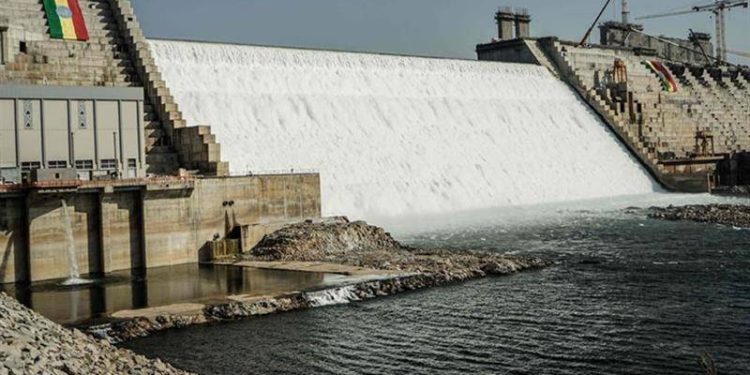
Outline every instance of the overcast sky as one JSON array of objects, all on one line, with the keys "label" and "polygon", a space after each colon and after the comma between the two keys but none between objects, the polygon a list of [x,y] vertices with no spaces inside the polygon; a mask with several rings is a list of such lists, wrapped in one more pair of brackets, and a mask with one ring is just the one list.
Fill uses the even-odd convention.
[{"label": "overcast sky", "polygon": [[[287,46],[465,58],[476,59],[474,48],[476,44],[489,41],[497,32],[493,16],[499,6],[527,7],[533,18],[532,36],[556,35],[568,40],[579,40],[605,2],[601,0],[209,0],[131,0],[147,37],[178,39],[186,39],[253,44]],[[685,37],[689,28],[713,34],[714,24],[709,12],[675,17],[643,21],[649,33]],[[750,52],[750,9],[736,9],[728,15],[728,44],[730,49]],[[631,0],[631,12],[636,16],[688,8],[693,5],[711,3],[711,0]],[[604,19],[619,18],[619,0],[606,12]],[[750,59],[735,59],[739,62],[750,64]],[[598,31],[593,39],[598,42]]]}]

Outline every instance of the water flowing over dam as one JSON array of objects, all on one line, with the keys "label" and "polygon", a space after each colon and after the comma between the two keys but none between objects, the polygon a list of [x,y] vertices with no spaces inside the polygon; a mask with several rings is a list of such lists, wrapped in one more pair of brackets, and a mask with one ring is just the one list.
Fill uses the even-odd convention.
[{"label": "water flowing over dam", "polygon": [[272,170],[311,169],[321,172],[323,215],[341,214],[368,219],[409,214],[423,214],[649,193],[659,188],[587,106],[565,85],[540,66],[427,58],[171,41],[150,41],[159,68],[190,125],[208,124],[221,143],[223,159],[229,161],[233,176]]}]

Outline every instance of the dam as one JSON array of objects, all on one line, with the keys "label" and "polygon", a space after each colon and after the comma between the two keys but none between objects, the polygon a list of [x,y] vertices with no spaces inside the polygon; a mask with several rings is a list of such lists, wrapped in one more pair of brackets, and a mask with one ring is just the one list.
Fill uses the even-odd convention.
[{"label": "dam", "polygon": [[[699,66],[707,56],[691,49],[689,41],[667,42],[645,34],[623,41],[621,32],[632,27],[615,23],[602,24],[602,45],[588,45],[530,36],[530,15],[497,12],[499,40],[477,46],[477,60],[468,60],[151,39],[145,37],[129,0],[82,0],[63,10],[62,17],[76,13],[76,33],[58,31],[56,3],[31,0],[0,1],[0,37],[3,42],[0,57],[0,282],[32,282],[65,278],[76,263],[83,274],[104,275],[122,271],[201,262],[249,250],[267,234],[289,224],[337,214],[374,221],[407,215],[446,214],[483,209],[597,199],[672,191],[706,192],[718,184],[741,184],[750,177],[747,152],[750,147],[747,70],[734,66]],[[60,216],[69,211],[72,228],[61,228]],[[711,49],[706,35],[694,38],[705,51]],[[70,257],[67,243],[75,244],[75,257]]]},{"label": "dam", "polygon": [[[380,15],[378,30],[405,16],[407,29],[441,12],[454,22],[479,9],[479,17],[445,35],[442,21],[426,37],[449,43],[494,13],[498,34],[462,40],[465,59],[253,45],[261,33],[277,34],[254,17],[262,17],[289,32],[294,46],[330,25],[304,25],[319,12],[345,19],[346,9],[375,18],[360,2],[326,8],[322,1],[288,10],[281,2],[217,2],[101,0],[0,0],[0,327],[0,374],[7,373],[321,373],[646,373],[657,374],[748,373],[750,357],[743,348],[750,339],[750,255],[746,247],[750,234],[750,175],[750,70],[728,57],[723,13],[749,7],[749,0],[719,0],[676,13],[713,12],[717,21],[716,36],[691,30],[686,38],[658,36],[629,19],[628,0],[622,0],[623,21],[600,21],[613,1],[608,1],[580,42],[533,34],[527,9],[481,9],[482,4],[431,2],[409,17],[409,5],[368,2],[366,7],[397,7]],[[590,1],[538,6],[536,15],[554,19],[562,10],[597,11]],[[187,27],[172,38],[208,38],[216,22],[222,23],[214,41],[156,39],[153,27]],[[226,26],[241,31],[247,44],[230,44]],[[347,29],[335,35],[352,39],[359,51],[371,49]],[[398,41],[421,49],[434,41],[416,42],[403,32]],[[574,17],[575,26],[588,27],[587,17]],[[275,7],[282,11],[279,20],[266,12]]]},{"label": "dam", "polygon": [[424,214],[650,193],[660,189],[589,107],[567,86],[543,67],[533,65],[204,43],[158,40],[150,42],[158,66],[189,123],[210,124],[234,175],[266,170],[315,169],[320,173],[323,214],[368,219],[409,214]]}]

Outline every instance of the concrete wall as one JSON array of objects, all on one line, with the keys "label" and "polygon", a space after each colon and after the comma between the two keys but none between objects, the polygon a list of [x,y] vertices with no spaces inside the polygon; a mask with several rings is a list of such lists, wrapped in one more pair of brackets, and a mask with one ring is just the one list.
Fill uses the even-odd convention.
[{"label": "concrete wall", "polygon": [[81,274],[100,274],[103,270],[103,264],[99,218],[99,196],[95,194],[80,194],[62,195],[52,194],[46,195],[32,193],[28,198],[27,219],[29,233],[28,238],[29,269],[32,280],[66,278],[70,271],[67,249],[68,243],[63,224],[62,198],[66,200],[71,221],[79,270]]},{"label": "concrete wall", "polygon": [[144,267],[155,267],[198,262],[200,253],[214,237],[224,238],[234,226],[250,226],[248,246],[253,246],[266,234],[285,224],[320,217],[320,176],[313,174],[297,175],[277,175],[195,180],[194,184],[166,184],[71,192],[46,192],[35,191],[10,195],[0,195],[0,282],[33,281],[66,278],[69,273],[67,241],[63,225],[62,199],[66,201],[71,219],[75,242],[77,259],[81,273],[105,273]]},{"label": "concrete wall", "polygon": [[515,39],[508,41],[503,41],[478,45],[476,49],[479,61],[495,61],[513,63],[541,64],[530,49],[527,43],[535,43],[534,40]]},{"label": "concrete wall", "polygon": [[26,209],[26,200],[22,197],[7,199],[0,199],[0,283],[28,279],[28,273],[27,260],[28,258],[26,232],[26,220],[25,215]]},{"label": "concrete wall", "polygon": [[102,248],[104,249],[102,266],[105,273],[142,267],[146,266],[144,259],[144,251],[142,211],[142,191],[137,191],[101,194],[101,228]]},{"label": "concrete wall", "polygon": [[[626,25],[619,22],[610,22],[600,25],[600,41],[602,46],[616,46],[637,48],[653,50],[656,55],[667,60],[697,65],[702,65],[713,62],[714,48],[708,34],[697,33],[694,40],[692,36],[688,38],[696,41],[702,47],[697,47],[693,41],[684,39],[665,37],[656,37],[639,32],[630,31],[631,27],[639,31],[643,31],[643,26],[631,24]],[[711,61],[706,61],[705,53]]]},{"label": "concrete wall", "polygon": [[145,237],[146,241],[146,263],[151,267],[171,265],[198,261],[200,250],[216,237],[225,238],[228,229],[243,225],[252,225],[254,238],[247,241],[257,243],[263,235],[276,229],[283,224],[320,216],[319,175],[305,175],[258,176],[248,177],[206,179],[197,181],[193,194],[178,190],[174,191],[164,190],[146,192],[144,202]]}]

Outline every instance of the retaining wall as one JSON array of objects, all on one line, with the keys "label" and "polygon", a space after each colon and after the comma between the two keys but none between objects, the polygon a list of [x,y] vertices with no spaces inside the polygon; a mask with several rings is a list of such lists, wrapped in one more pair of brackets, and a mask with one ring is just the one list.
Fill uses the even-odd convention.
[{"label": "retaining wall", "polygon": [[100,274],[124,270],[199,262],[200,251],[212,240],[225,237],[236,226],[249,226],[247,245],[252,246],[266,234],[288,223],[320,217],[320,180],[317,174],[301,174],[207,179],[200,179],[188,184],[181,183],[67,191],[42,192],[37,190],[0,195],[0,282],[35,281],[65,278],[69,273],[67,241],[62,221],[62,199],[67,201],[76,247],[76,255],[81,273]]}]

